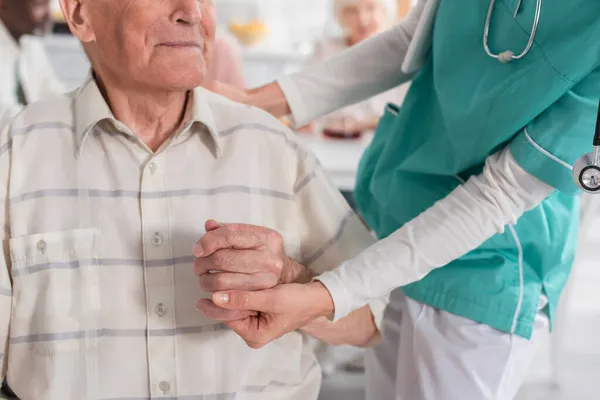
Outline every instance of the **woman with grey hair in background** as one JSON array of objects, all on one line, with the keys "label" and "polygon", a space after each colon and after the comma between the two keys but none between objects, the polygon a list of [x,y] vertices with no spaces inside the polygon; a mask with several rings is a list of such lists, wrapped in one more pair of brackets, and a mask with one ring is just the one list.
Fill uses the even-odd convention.
[{"label": "woman with grey hair in background", "polygon": [[[329,58],[391,27],[395,21],[397,5],[395,0],[333,0],[335,19],[341,31],[341,35],[330,35],[317,42],[311,62],[319,62]],[[355,104],[336,111],[319,120],[321,127],[329,130],[345,132],[362,132],[375,130],[387,103],[401,104],[409,85],[405,84]]]}]

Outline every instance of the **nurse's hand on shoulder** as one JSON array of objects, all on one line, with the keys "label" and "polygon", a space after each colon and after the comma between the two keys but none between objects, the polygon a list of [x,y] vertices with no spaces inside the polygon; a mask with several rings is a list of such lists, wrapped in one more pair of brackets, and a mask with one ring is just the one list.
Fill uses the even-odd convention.
[{"label": "nurse's hand on shoulder", "polygon": [[277,82],[273,82],[257,88],[249,89],[242,89],[217,81],[213,81],[203,85],[207,89],[237,102],[253,106],[264,110],[276,117],[280,118],[290,114],[291,111],[287,100]]},{"label": "nurse's hand on shoulder", "polygon": [[230,99],[230,100],[244,104],[249,104],[250,98],[250,90],[246,89],[242,89],[236,86],[228,84],[213,80],[202,85],[207,89],[213,92],[221,95]]},{"label": "nurse's hand on shoulder", "polygon": [[234,312],[258,312],[249,315],[245,318],[225,323],[235,332],[252,348],[260,348],[288,333],[301,328],[319,317],[325,317],[329,318],[333,315],[334,307],[330,294],[323,284],[317,281],[306,284],[284,284],[271,289],[251,292],[239,291],[231,291],[214,293],[212,300],[216,306]]}]

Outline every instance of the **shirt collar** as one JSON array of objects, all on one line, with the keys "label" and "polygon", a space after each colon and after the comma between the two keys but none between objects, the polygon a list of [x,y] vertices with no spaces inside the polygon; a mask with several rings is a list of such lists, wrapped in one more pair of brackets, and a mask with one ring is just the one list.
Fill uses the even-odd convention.
[{"label": "shirt collar", "polygon": [[[197,87],[191,93],[190,101],[192,101],[191,110],[191,114],[185,124],[189,125],[189,129],[192,129],[194,124],[203,126],[209,133],[214,143],[217,158],[221,154],[223,143],[216,126],[213,113],[208,101],[209,94],[205,88]],[[195,128],[195,132],[203,134],[204,129]]]},{"label": "shirt collar", "polygon": [[[75,93],[74,106],[74,121],[78,147],[78,153],[80,153],[87,137],[92,128],[101,121],[110,121],[121,131],[128,133],[129,131],[122,123],[115,118],[99,89],[93,76],[93,72],[90,72],[84,83]],[[187,116],[182,124],[183,132],[192,129],[192,132],[203,135],[208,131],[215,145],[215,155],[218,157],[221,151],[222,141],[216,128],[212,112],[207,100],[207,94],[205,89],[201,88],[197,88],[192,91],[190,99],[192,103]]]}]

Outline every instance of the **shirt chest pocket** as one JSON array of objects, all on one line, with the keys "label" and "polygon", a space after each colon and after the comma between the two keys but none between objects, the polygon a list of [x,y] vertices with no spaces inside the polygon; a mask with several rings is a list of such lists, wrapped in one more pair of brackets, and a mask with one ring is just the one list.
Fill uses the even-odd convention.
[{"label": "shirt chest pocket", "polygon": [[101,298],[100,276],[98,252],[100,234],[91,228],[70,231],[36,234],[10,240],[10,251],[12,266],[13,290],[13,305],[11,325],[11,346],[25,346],[42,354],[52,354],[62,351],[77,351],[96,347],[100,336]]}]

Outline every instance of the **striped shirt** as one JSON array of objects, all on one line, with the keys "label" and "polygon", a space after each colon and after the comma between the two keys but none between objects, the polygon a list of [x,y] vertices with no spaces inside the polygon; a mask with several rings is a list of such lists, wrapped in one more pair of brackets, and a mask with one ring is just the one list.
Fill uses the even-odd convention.
[{"label": "striped shirt", "polygon": [[[0,136],[0,222],[4,225],[0,277],[0,378],[6,376],[10,386],[21,399],[68,400],[96,399],[113,400],[171,399],[188,400],[257,399],[316,400],[322,375],[307,339],[295,331],[259,350],[252,350],[227,327],[201,315],[195,308],[196,300],[210,295],[201,291],[193,267],[192,245],[203,235],[205,219],[269,226],[283,234],[287,253],[319,273],[337,266],[372,243],[372,237],[321,171],[314,157],[300,146],[291,132],[273,118],[259,110],[234,103],[202,89],[194,89],[183,126],[155,153],[113,115],[92,78],[75,92],[27,107]],[[383,304],[373,303],[374,314],[379,320]]]}]

